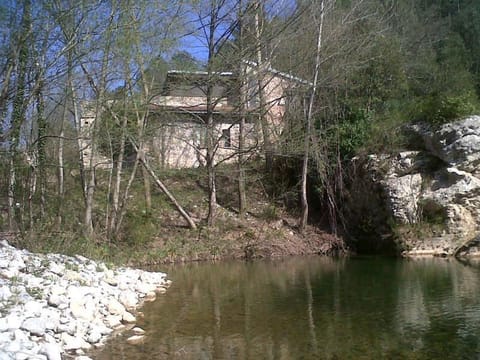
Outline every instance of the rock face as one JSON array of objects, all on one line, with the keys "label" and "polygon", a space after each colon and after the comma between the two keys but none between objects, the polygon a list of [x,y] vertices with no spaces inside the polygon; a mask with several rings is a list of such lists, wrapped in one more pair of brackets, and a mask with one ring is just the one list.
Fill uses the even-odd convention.
[{"label": "rock face", "polygon": [[479,172],[480,158],[480,116],[472,116],[453,123],[444,124],[438,130],[434,131],[424,126],[418,126],[413,128],[424,138],[426,149],[435,156],[443,160],[444,162],[457,169],[469,172]]},{"label": "rock face", "polygon": [[[480,255],[480,189],[480,116],[474,116],[444,125],[435,130],[424,126],[414,125],[413,129],[424,144],[425,151],[408,151],[390,155],[371,155],[364,159],[356,159],[356,167],[360,169],[364,180],[357,182],[370,187],[351,191],[352,194],[366,191],[383,203],[377,210],[383,213],[383,221],[399,224],[414,225],[419,223],[432,225],[430,234],[418,234],[414,236],[398,237],[397,248],[407,256],[421,255],[462,256]],[[351,203],[357,201],[358,197],[352,196]]]},{"label": "rock face", "polygon": [[16,249],[3,240],[0,244],[0,359],[34,359],[61,360],[62,354],[79,355],[93,347],[101,346],[106,338],[110,334],[124,323],[134,323],[136,319],[133,313],[145,300],[151,291],[163,292],[170,283],[164,273],[154,273],[127,268],[108,269],[105,264],[92,261],[81,256],[71,257],[55,254],[42,255]]}]

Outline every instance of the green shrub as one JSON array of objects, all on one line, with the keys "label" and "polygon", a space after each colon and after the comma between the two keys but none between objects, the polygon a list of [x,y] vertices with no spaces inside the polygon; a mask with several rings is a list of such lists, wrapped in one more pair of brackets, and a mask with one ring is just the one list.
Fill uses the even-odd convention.
[{"label": "green shrub", "polygon": [[419,116],[420,120],[433,124],[438,125],[466,116],[474,114],[478,109],[478,99],[472,92],[467,92],[459,95],[449,95],[443,94],[439,95],[437,94],[428,96],[426,99],[420,102]]},{"label": "green shrub", "polygon": [[370,135],[372,123],[372,114],[361,108],[350,108],[345,111],[344,119],[340,119],[338,123],[332,126],[328,131],[329,144],[337,144],[342,158],[351,158],[368,142]]}]

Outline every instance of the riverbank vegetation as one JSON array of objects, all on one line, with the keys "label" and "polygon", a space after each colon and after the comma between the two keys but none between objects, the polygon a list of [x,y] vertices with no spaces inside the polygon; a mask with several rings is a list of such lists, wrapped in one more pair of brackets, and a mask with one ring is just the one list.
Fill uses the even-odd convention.
[{"label": "riverbank vegetation", "polygon": [[[4,1],[0,6],[0,39],[1,194],[0,230],[16,239],[17,244],[44,251],[78,252],[99,258],[145,262],[234,257],[277,256],[296,253],[332,253],[349,247],[339,238],[349,236],[341,201],[349,160],[357,154],[398,150],[413,145],[402,129],[413,120],[437,124],[479,111],[480,79],[480,5],[474,0],[420,1],[340,0],[284,1],[280,0],[174,1],[38,1]],[[239,65],[247,61],[255,63],[258,71],[271,67],[310,84],[301,101],[290,106],[279,147],[266,142],[250,149],[240,140],[234,164],[216,163],[215,153],[221,138],[212,137],[215,104],[211,99],[216,74],[222,71],[243,71]],[[210,80],[207,90],[206,153],[204,166],[197,169],[171,170],[161,166],[160,162],[148,156],[148,143],[156,127],[148,104],[160,92],[168,69],[205,72]],[[255,87],[259,97],[258,128],[262,126],[268,104],[261,102],[265,85],[260,78]],[[95,119],[88,139],[82,127],[89,118]],[[247,100],[240,96],[237,110],[241,115]],[[99,153],[106,166],[91,160]]]}]

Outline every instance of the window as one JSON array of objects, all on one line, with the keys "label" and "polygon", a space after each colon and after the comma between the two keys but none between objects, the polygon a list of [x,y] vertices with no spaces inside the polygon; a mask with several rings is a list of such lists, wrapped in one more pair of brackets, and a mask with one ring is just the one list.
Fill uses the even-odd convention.
[{"label": "window", "polygon": [[249,80],[247,84],[247,106],[250,108],[255,108],[259,106],[259,99],[258,82],[253,80]]},{"label": "window", "polygon": [[224,145],[225,148],[231,148],[231,134],[230,129],[223,129],[222,132],[222,138]]}]

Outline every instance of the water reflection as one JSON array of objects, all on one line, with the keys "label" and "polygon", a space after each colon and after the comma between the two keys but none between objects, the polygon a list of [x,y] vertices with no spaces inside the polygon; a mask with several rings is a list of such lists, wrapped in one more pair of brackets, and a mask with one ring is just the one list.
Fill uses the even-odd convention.
[{"label": "water reflection", "polygon": [[193,264],[166,269],[174,282],[168,293],[144,308],[145,317],[139,325],[147,331],[148,339],[142,346],[126,345],[123,336],[114,340],[98,355],[98,359],[368,359],[380,358],[409,359],[476,359],[480,353],[479,340],[480,330],[479,269],[444,259],[406,260],[378,258],[338,259],[324,258],[302,258],[270,262],[203,264]]}]

